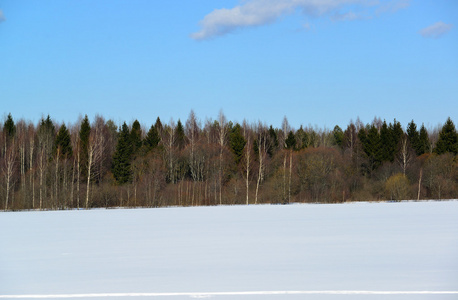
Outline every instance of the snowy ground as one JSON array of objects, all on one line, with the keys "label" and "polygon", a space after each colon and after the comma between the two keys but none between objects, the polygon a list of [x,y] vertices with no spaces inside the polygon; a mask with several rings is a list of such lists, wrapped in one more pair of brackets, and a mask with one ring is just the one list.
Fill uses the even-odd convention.
[{"label": "snowy ground", "polygon": [[[85,211],[15,212],[0,213],[0,299],[10,295],[34,295],[38,297],[81,297],[85,299],[151,299],[184,299],[205,297],[215,299],[340,299],[458,299],[458,201],[438,202],[368,203],[335,204],[331,205],[243,206],[183,208],[95,210]],[[428,292],[424,294],[389,294],[398,291]],[[432,294],[439,291],[451,291],[456,293]],[[289,291],[298,291],[300,294],[284,294]],[[172,295],[164,293],[185,293]]]}]

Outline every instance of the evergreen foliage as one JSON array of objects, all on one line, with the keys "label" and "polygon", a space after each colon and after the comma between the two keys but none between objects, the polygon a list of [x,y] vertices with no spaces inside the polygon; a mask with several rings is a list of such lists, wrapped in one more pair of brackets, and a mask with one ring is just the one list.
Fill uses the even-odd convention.
[{"label": "evergreen foliage", "polygon": [[400,123],[395,118],[392,126],[390,122],[391,140],[392,144],[391,145],[391,152],[390,161],[393,162],[395,157],[396,156],[398,147],[403,135],[404,135],[404,132]]},{"label": "evergreen foliage", "polygon": [[386,121],[384,121],[380,130],[380,161],[392,161],[394,158],[392,149],[394,143],[391,131],[388,127]]},{"label": "evergreen foliage", "polygon": [[180,150],[184,149],[186,142],[186,138],[184,128],[182,122],[179,120],[178,120],[176,128],[176,147]]},{"label": "evergreen foliage", "polygon": [[457,156],[458,152],[458,138],[455,126],[449,116],[446,122],[443,126],[434,150],[434,153],[439,154],[443,154],[448,152],[452,153]]},{"label": "evergreen foliage", "polygon": [[158,131],[155,125],[152,125],[147,134],[144,141],[144,145],[147,152],[158,147],[160,140],[159,132]]},{"label": "evergreen foliage", "polygon": [[274,152],[278,149],[279,143],[277,133],[271,124],[268,133],[269,131],[269,141],[270,139],[269,147],[267,151],[270,157],[272,157]]},{"label": "evergreen foliage", "polygon": [[375,125],[371,125],[366,134],[366,129],[361,128],[358,134],[358,136],[361,142],[363,147],[363,151],[364,151],[368,159],[368,163],[367,170],[370,174],[374,170],[381,164],[382,160],[382,155],[381,138],[379,133]]},{"label": "evergreen foliage", "polygon": [[3,131],[7,138],[8,139],[13,139],[16,133],[16,126],[12,117],[11,113],[9,113],[5,122],[4,121]]},{"label": "evergreen foliage", "polygon": [[422,125],[419,132],[419,140],[418,145],[416,151],[418,156],[419,155],[423,155],[421,154],[427,153],[431,151],[430,147],[430,142],[427,131],[423,124]]},{"label": "evergreen foliage", "polygon": [[230,147],[235,157],[235,160],[236,164],[239,164],[242,158],[243,152],[246,142],[244,138],[242,133],[242,129],[239,123],[235,123],[237,124],[232,128],[229,136],[230,142]]},{"label": "evergreen foliage", "polygon": [[[408,125],[405,133],[396,119],[391,125],[376,118],[371,124],[350,123],[344,133],[337,125],[332,131],[300,127],[297,131],[287,125],[286,137],[282,129],[246,124],[242,126],[228,121],[224,136],[228,143],[220,144],[218,122],[208,122],[205,127],[186,125],[186,130],[180,121],[162,125],[158,118],[141,141],[142,129],[136,120],[130,129],[125,123],[118,127],[113,121],[104,122],[103,118],[96,118],[92,130],[86,115],[73,137],[64,123],[58,129],[49,116],[40,120],[36,127],[21,120],[15,125],[11,115],[0,128],[0,173],[5,171],[7,154],[14,169],[11,174],[11,195],[16,196],[7,209],[49,209],[79,207],[81,195],[87,194],[87,182],[76,172],[80,167],[86,169],[88,161],[81,162],[81,150],[92,149],[90,192],[92,207],[127,206],[213,205],[218,203],[231,204],[246,203],[246,191],[256,191],[260,203],[276,203],[282,200],[332,202],[354,200],[413,199],[433,199],[456,198],[458,192],[457,135],[456,128],[449,117],[438,134],[434,155],[421,155],[432,151],[426,128],[422,125],[419,131],[413,119]],[[5,202],[5,194],[0,192],[0,210]],[[17,142],[7,143],[13,131]],[[286,156],[283,149],[294,150],[294,154]],[[249,176],[242,174],[241,169],[249,167]],[[250,158],[250,164],[245,164],[245,155]],[[250,149],[246,149],[250,137]],[[277,137],[281,136],[281,147]]]},{"label": "evergreen foliage", "polygon": [[397,153],[399,143],[404,133],[400,124],[395,119],[393,125],[391,122],[388,126],[385,120],[380,130],[380,138],[381,148],[380,159],[382,162],[385,161],[393,162]]},{"label": "evergreen foliage", "polygon": [[156,121],[154,125],[154,126],[158,132],[159,134],[160,135],[163,129],[163,126],[161,121],[159,117],[157,117]]},{"label": "evergreen foliage", "polygon": [[334,141],[336,145],[342,148],[343,147],[344,133],[342,129],[337,125],[334,128],[333,133]]},{"label": "evergreen foliage", "polygon": [[423,153],[420,153],[420,139],[416,124],[415,123],[413,119],[408,125],[407,129],[407,133],[408,139],[412,148],[414,149],[417,155],[421,155]]},{"label": "evergreen foliage", "polygon": [[286,149],[291,150],[295,149],[296,145],[296,138],[293,132],[291,131],[290,131],[285,141]]},{"label": "evergreen foliage", "polygon": [[65,158],[63,159],[69,158],[73,155],[73,151],[71,143],[71,138],[68,130],[65,125],[64,123],[60,128],[58,132],[56,137],[54,151],[56,156],[58,154],[61,158]]},{"label": "evergreen foliage", "polygon": [[305,131],[304,130],[302,126],[300,126],[300,127],[296,132],[296,148],[299,150],[304,149],[308,147],[309,140],[307,132]]},{"label": "evergreen foliage", "polygon": [[127,183],[132,180],[131,161],[132,152],[132,148],[130,140],[130,134],[129,129],[126,123],[124,122],[121,128],[118,139],[115,152],[113,156],[112,172],[117,184],[122,185]]},{"label": "evergreen foliage", "polygon": [[130,142],[132,146],[132,154],[135,155],[142,145],[142,133],[141,126],[138,120],[135,120],[132,125],[132,128],[130,134]]},{"label": "evergreen foliage", "polygon": [[87,116],[86,114],[81,124],[79,134],[79,139],[80,165],[81,175],[85,178],[87,177],[88,169],[88,165],[87,167],[88,162],[89,140],[91,129],[89,121]]}]

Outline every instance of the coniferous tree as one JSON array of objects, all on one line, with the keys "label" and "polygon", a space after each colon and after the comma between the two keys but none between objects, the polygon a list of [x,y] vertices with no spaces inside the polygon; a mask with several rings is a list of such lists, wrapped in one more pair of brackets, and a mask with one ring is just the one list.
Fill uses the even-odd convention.
[{"label": "coniferous tree", "polygon": [[157,117],[156,121],[154,125],[154,126],[158,132],[159,134],[160,136],[163,129],[163,126],[161,121],[159,117]]},{"label": "coniferous tree", "polygon": [[358,134],[358,136],[363,146],[363,150],[367,156],[369,164],[368,169],[369,173],[376,169],[380,165],[382,161],[381,139],[376,126],[372,125],[366,133],[366,129],[361,128]]},{"label": "coniferous tree", "polygon": [[130,135],[129,128],[124,121],[119,134],[118,140],[113,158],[112,168],[112,172],[117,184],[121,185],[130,182],[132,178],[131,163],[132,147],[130,141]]},{"label": "coniferous tree", "polygon": [[419,132],[419,139],[417,149],[418,150],[417,155],[422,155],[422,154],[430,152],[430,143],[427,131],[423,123],[422,125]]},{"label": "coniferous tree", "polygon": [[144,143],[143,141],[146,150],[147,152],[158,147],[160,140],[159,132],[158,131],[155,125],[152,125],[145,138]]},{"label": "coniferous tree", "polygon": [[344,133],[342,129],[337,125],[334,127],[333,134],[335,144],[341,148],[343,148]]},{"label": "coniferous tree", "polygon": [[415,125],[414,120],[412,120],[408,125],[407,130],[407,134],[411,147],[415,150],[416,154],[416,155],[420,155],[423,153],[420,153],[420,145],[419,132],[418,132],[416,124]]},{"label": "coniferous tree", "polygon": [[243,152],[246,142],[244,136],[243,138],[242,130],[240,124],[237,123],[231,130],[230,133],[229,137],[230,141],[230,147],[233,153],[234,153],[236,165],[237,163],[238,165],[242,158]]},{"label": "coniferous tree", "polygon": [[140,148],[142,144],[142,135],[141,126],[138,120],[135,120],[132,125],[132,128],[130,134],[130,142],[132,146],[132,154],[135,155]]},{"label": "coniferous tree", "polygon": [[293,132],[291,131],[290,131],[285,141],[286,149],[291,150],[295,149],[296,145],[296,138]]},{"label": "coniferous tree", "polygon": [[11,113],[9,113],[5,122],[4,121],[3,131],[6,136],[7,140],[11,139],[15,136],[16,130],[16,126],[12,117]]},{"label": "coniferous tree", "polygon": [[68,158],[72,156],[73,155],[73,151],[71,143],[71,138],[68,130],[65,125],[64,123],[60,128],[58,132],[56,137],[54,150],[56,154],[58,153],[60,157],[64,158]]},{"label": "coniferous tree", "polygon": [[270,125],[269,132],[269,139],[270,141],[268,151],[267,151],[270,157],[272,157],[275,152],[277,151],[279,144],[277,132],[275,130],[272,125]]},{"label": "coniferous tree", "polygon": [[186,142],[186,138],[184,128],[181,121],[179,120],[178,120],[176,128],[176,145],[179,150],[182,150],[185,146]]},{"label": "coniferous tree", "polygon": [[404,132],[400,123],[395,118],[393,124],[390,123],[391,142],[391,146],[390,161],[393,162],[397,154],[401,140],[404,134]]},{"label": "coniferous tree", "polygon": [[452,153],[457,156],[458,152],[458,138],[455,126],[449,116],[446,122],[442,128],[441,132],[439,134],[439,138],[434,149],[434,153],[439,154],[437,155],[443,154],[448,152]]},{"label": "coniferous tree", "polygon": [[380,160],[383,161],[392,161],[392,157],[393,153],[392,149],[394,143],[392,139],[392,133],[386,122],[387,121],[384,121],[380,130],[380,147],[381,145],[380,154]]},{"label": "coniferous tree", "polygon": [[91,129],[89,121],[87,116],[86,114],[81,124],[80,130],[79,132],[80,150],[79,148],[80,154],[80,166],[81,174],[85,179],[87,176],[88,166],[89,144],[89,140]]},{"label": "coniferous tree", "polygon": [[296,146],[297,150],[299,150],[307,148],[308,144],[308,135],[306,131],[304,131],[302,124],[299,129],[296,132]]}]

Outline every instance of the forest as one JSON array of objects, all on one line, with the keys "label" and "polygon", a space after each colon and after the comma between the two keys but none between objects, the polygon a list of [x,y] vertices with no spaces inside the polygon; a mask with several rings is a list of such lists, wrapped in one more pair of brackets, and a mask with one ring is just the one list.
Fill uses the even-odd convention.
[{"label": "forest", "polygon": [[280,129],[260,122],[255,124],[231,122],[220,112],[216,120],[207,119],[203,122],[191,111],[187,120],[164,123],[159,118],[149,127],[144,127],[136,120],[131,123],[118,124],[99,115],[90,121],[87,116],[81,117],[73,124],[56,123],[50,116],[44,117],[37,124],[21,119],[15,120],[10,113],[0,125],[0,210],[51,210],[123,207],[147,207],[258,204],[286,204],[294,202],[329,203],[360,201],[446,199],[457,198],[458,186],[458,135],[451,117],[437,128],[426,129],[424,125],[418,126],[413,120],[404,128],[396,119],[390,122],[376,118],[370,123],[364,124],[360,120],[350,121],[345,129],[335,126],[332,130],[315,127],[292,128],[285,117]]}]

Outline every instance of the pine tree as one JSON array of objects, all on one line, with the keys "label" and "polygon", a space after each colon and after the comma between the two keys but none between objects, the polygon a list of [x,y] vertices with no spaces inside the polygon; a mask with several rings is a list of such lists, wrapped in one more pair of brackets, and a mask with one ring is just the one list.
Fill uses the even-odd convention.
[{"label": "pine tree", "polygon": [[437,155],[443,154],[448,152],[452,153],[457,156],[458,152],[458,138],[455,126],[449,116],[446,122],[442,128],[441,132],[439,134],[439,138],[436,144],[434,151]]},{"label": "pine tree", "polygon": [[422,125],[419,132],[419,140],[417,150],[418,150],[417,155],[421,155],[425,153],[430,152],[430,143],[427,131],[423,123]]},{"label": "pine tree", "polygon": [[137,119],[133,123],[132,128],[130,134],[130,142],[132,146],[132,152],[134,156],[140,148],[142,144],[142,139],[141,134],[142,136],[141,126]]},{"label": "pine tree", "polygon": [[176,130],[176,147],[180,150],[181,150],[185,147],[186,139],[184,128],[180,120],[178,120]]},{"label": "pine tree", "polygon": [[290,131],[285,141],[286,149],[290,150],[295,149],[296,145],[296,138],[293,132],[291,131]]},{"label": "pine tree", "polygon": [[132,178],[132,173],[130,163],[132,152],[132,147],[130,141],[130,134],[129,129],[125,122],[124,122],[121,129],[113,158],[112,168],[112,172],[117,184],[121,185],[130,182]]},{"label": "pine tree", "polygon": [[147,152],[152,150],[153,149],[157,148],[157,145],[158,147],[160,141],[160,137],[157,129],[155,125],[152,125],[150,129],[147,134],[143,143]]},{"label": "pine tree", "polygon": [[400,142],[404,134],[404,132],[400,123],[394,119],[393,125],[390,124],[391,137],[392,143],[392,153],[391,160],[389,161],[394,161],[394,159],[397,154]]},{"label": "pine tree", "polygon": [[279,144],[278,137],[276,132],[272,125],[270,125],[269,132],[269,141],[270,139],[269,147],[267,151],[270,157],[272,157],[275,152],[277,151]]},{"label": "pine tree", "polygon": [[80,165],[81,175],[85,178],[87,177],[88,167],[88,162],[89,140],[91,129],[89,121],[87,115],[85,115],[80,128],[79,135],[80,149],[79,147],[80,157]]},{"label": "pine tree", "polygon": [[157,117],[156,121],[154,125],[154,126],[158,132],[159,135],[161,135],[163,128],[162,122],[161,121],[159,117]]},{"label": "pine tree", "polygon": [[385,120],[380,130],[380,147],[381,145],[380,152],[380,160],[383,161],[392,161],[393,159],[393,155],[392,150],[393,144],[392,135],[391,131],[386,122]]},{"label": "pine tree", "polygon": [[343,148],[344,133],[342,129],[337,125],[334,127],[333,134],[335,144],[341,148]]},{"label": "pine tree", "polygon": [[237,123],[232,129],[231,129],[229,138],[230,140],[230,147],[235,156],[235,161],[238,165],[241,160],[243,154],[243,150],[245,146],[246,142],[243,136],[242,131],[240,124]]},{"label": "pine tree", "polygon": [[407,130],[407,134],[410,144],[415,151],[416,153],[416,155],[420,155],[424,153],[420,153],[420,143],[419,132],[417,131],[417,127],[413,119],[408,125]]},{"label": "pine tree", "polygon": [[377,168],[380,164],[382,162],[382,158],[381,139],[377,129],[373,124],[368,130],[366,134],[366,128],[361,128],[358,134],[358,138],[359,138],[363,146],[363,150],[367,156],[369,161],[368,171],[371,172]]},{"label": "pine tree", "polygon": [[309,140],[307,132],[303,130],[302,124],[299,129],[296,132],[296,146],[298,150],[304,149],[307,148]]},{"label": "pine tree", "polygon": [[56,137],[54,151],[56,155],[58,153],[61,158],[68,158],[72,156],[73,155],[73,151],[71,143],[71,138],[68,130],[65,125],[64,123],[60,128],[58,132]]},{"label": "pine tree", "polygon": [[5,122],[4,121],[3,131],[7,138],[7,140],[14,138],[16,131],[16,126],[12,117],[11,113],[9,113]]}]

